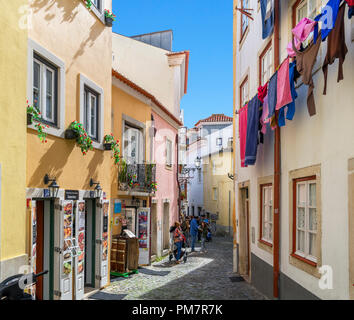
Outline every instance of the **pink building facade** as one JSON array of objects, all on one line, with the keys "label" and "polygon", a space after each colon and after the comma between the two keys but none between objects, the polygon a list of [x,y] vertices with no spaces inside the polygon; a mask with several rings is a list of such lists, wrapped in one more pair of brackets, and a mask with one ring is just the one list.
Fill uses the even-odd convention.
[{"label": "pink building facade", "polygon": [[157,190],[151,202],[151,252],[152,256],[160,256],[165,253],[169,246],[169,228],[178,218],[178,206],[179,190],[177,173],[178,165],[177,152],[178,148],[177,143],[178,127],[175,122],[171,117],[163,117],[155,112],[152,112],[154,127],[153,160],[156,164],[156,172]]}]

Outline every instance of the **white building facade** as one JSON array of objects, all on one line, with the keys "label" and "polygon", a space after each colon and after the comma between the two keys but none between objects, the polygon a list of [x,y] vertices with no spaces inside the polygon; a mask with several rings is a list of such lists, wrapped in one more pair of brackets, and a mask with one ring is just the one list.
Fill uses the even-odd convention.
[{"label": "white building facade", "polygon": [[[279,228],[279,263],[280,267],[278,287],[280,299],[354,299],[354,289],[354,127],[352,123],[354,116],[354,72],[354,19],[348,20],[348,5],[345,10],[345,40],[348,51],[344,63],[344,79],[337,84],[338,60],[329,66],[327,94],[323,96],[324,78],[321,68],[327,52],[327,42],[322,42],[313,71],[314,95],[317,114],[310,117],[307,108],[307,98],[308,86],[303,84],[300,78],[297,82],[296,112],[292,121],[286,120],[286,125],[280,129],[280,207],[278,213],[274,213],[274,133],[268,125],[263,144],[258,145],[256,165],[241,168],[240,158],[238,118],[237,110],[256,95],[258,87],[266,82],[275,71],[274,65],[275,33],[263,40],[260,4],[258,0],[234,1],[234,6],[252,8],[253,22],[234,9],[234,36],[235,148],[235,186],[236,234],[238,246],[238,270],[257,288],[269,297],[273,297],[274,239],[274,215],[279,214],[280,223]],[[327,2],[318,0],[281,0],[280,4],[279,29],[279,59],[281,63],[287,56],[287,46],[292,38],[292,28],[304,17],[313,18]]]}]

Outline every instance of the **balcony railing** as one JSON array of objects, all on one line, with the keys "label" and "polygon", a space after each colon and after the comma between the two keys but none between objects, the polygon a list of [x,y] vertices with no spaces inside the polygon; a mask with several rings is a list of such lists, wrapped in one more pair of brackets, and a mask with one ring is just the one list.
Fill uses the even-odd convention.
[{"label": "balcony railing", "polygon": [[119,167],[118,180],[118,189],[121,191],[132,191],[148,193],[152,193],[156,191],[156,164],[127,164],[123,162]]}]

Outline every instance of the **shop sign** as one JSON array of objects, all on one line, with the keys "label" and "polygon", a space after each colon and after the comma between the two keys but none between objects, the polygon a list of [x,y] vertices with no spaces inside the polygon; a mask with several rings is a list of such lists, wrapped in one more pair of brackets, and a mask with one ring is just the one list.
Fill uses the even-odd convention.
[{"label": "shop sign", "polygon": [[90,198],[94,198],[95,196],[95,195],[94,191],[90,191]]},{"label": "shop sign", "polygon": [[78,200],[79,198],[79,191],[77,190],[65,190],[65,200]]},{"label": "shop sign", "polygon": [[43,197],[45,198],[49,198],[50,196],[50,194],[49,189],[44,189],[43,192]]}]

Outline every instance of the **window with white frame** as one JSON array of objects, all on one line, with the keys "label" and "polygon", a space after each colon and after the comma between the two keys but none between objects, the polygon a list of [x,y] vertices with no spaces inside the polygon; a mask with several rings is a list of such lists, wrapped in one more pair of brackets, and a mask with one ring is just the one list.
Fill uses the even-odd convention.
[{"label": "window with white frame", "polygon": [[124,139],[123,137],[124,143],[124,149],[123,151],[124,157],[128,164],[139,164],[143,162],[143,136],[142,131],[134,127],[127,125],[125,125],[124,132]]},{"label": "window with white frame", "polygon": [[84,92],[84,127],[88,134],[93,140],[98,141],[99,139],[98,133],[99,131],[99,94],[93,90],[86,86],[85,85]]},{"label": "window with white frame", "polygon": [[58,83],[58,68],[40,56],[34,53],[33,56],[33,104],[41,114],[43,120],[49,124],[56,126],[57,124],[57,107],[58,103],[57,99]]},{"label": "window with white frame", "polygon": [[172,165],[172,141],[166,138],[166,166],[171,167]]},{"label": "window with white frame", "polygon": [[260,85],[264,85],[270,78],[273,72],[273,52],[271,42],[270,42],[263,52],[260,57]]},{"label": "window with white frame", "polygon": [[100,11],[102,11],[102,0],[93,0],[92,2],[95,7]]},{"label": "window with white frame", "polygon": [[273,244],[273,193],[272,184],[265,184],[260,186],[261,190],[261,206],[260,211],[261,209],[260,219],[261,217],[260,226],[260,240],[269,244]]},{"label": "window with white frame", "polygon": [[215,186],[212,190],[213,192],[213,200],[218,200],[218,190]]},{"label": "window with white frame", "polygon": [[248,75],[243,81],[240,87],[240,108],[244,106],[249,99],[249,90]]},{"label": "window with white frame", "polygon": [[295,199],[294,200],[296,205],[294,218],[296,226],[293,237],[295,252],[292,252],[296,255],[316,263],[318,254],[316,251],[317,223],[317,211],[316,190],[317,188],[315,175],[314,177],[295,179],[294,182]]}]

